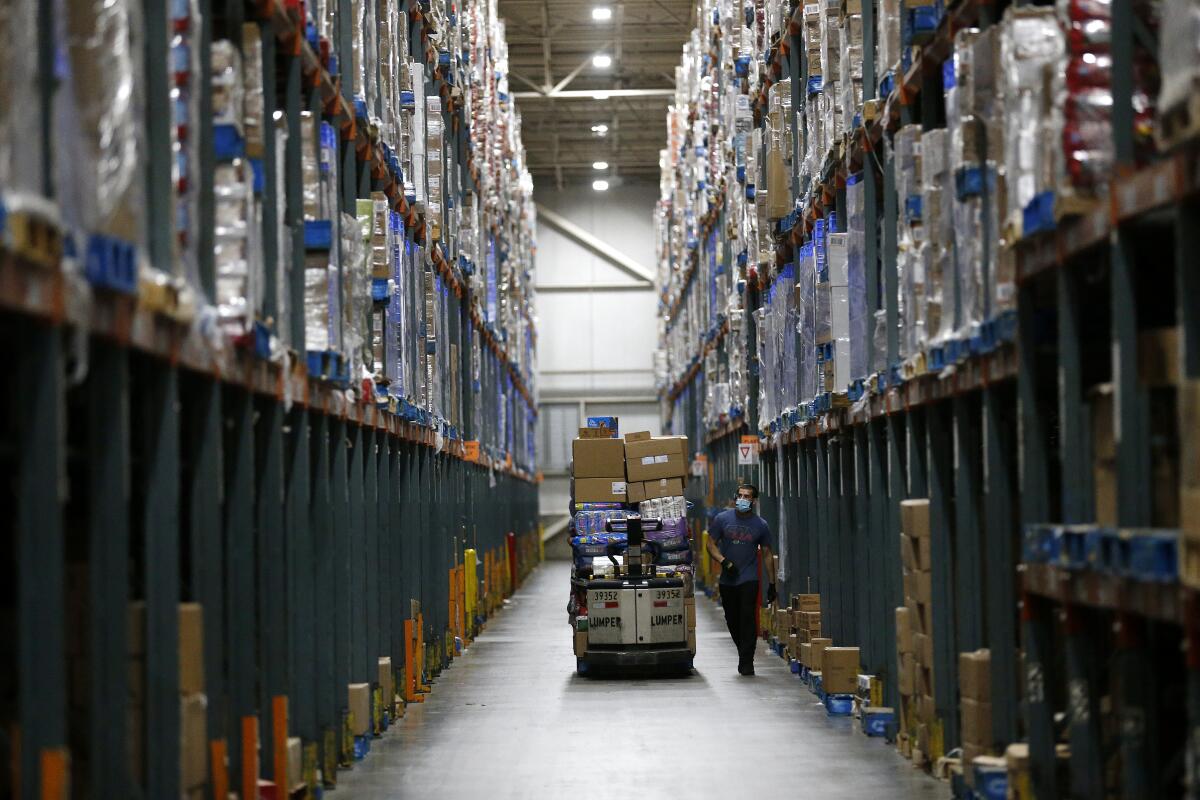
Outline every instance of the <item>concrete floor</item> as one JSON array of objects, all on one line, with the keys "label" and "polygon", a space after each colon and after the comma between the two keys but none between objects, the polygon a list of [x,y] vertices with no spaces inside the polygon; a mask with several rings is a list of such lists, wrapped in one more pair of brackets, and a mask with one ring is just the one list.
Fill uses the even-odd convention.
[{"label": "concrete floor", "polygon": [[423,797],[454,798],[639,798],[803,797],[818,800],[887,798],[891,800],[949,797],[949,787],[912,768],[890,745],[852,730],[849,718],[830,718],[780,659],[760,648],[753,679],[736,674],[736,655],[717,605],[698,597],[698,649],[695,675],[681,678],[602,680],[577,677],[565,610],[570,564],[550,561],[538,569],[466,653],[444,672],[423,704],[410,706],[404,720],[374,742],[367,758],[340,775],[335,797],[378,799]]}]

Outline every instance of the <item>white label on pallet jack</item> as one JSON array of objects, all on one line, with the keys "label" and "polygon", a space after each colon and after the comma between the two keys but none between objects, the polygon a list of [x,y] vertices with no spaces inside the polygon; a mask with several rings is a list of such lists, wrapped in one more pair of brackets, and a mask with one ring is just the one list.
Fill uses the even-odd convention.
[{"label": "white label on pallet jack", "polygon": [[672,588],[650,588],[637,590],[637,643],[644,644],[680,643],[686,641],[686,620],[682,587]]},{"label": "white label on pallet jack", "polygon": [[636,642],[637,627],[635,590],[631,588],[616,588],[612,589],[588,589],[588,645],[632,644]]}]

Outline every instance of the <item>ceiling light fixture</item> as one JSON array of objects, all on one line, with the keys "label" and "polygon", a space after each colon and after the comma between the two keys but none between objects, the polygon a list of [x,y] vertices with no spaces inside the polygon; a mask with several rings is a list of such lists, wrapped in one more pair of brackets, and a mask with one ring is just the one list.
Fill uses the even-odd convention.
[{"label": "ceiling light fixture", "polygon": [[593,170],[604,170],[608,168],[608,162],[604,161],[596,161],[592,163]]},{"label": "ceiling light fixture", "polygon": [[592,188],[596,191],[605,191],[609,189],[609,184],[607,180],[595,180],[592,184]]},{"label": "ceiling light fixture", "polygon": [[604,136],[608,131],[608,126],[605,124],[597,124],[591,126],[591,131],[595,134],[599,136]]},{"label": "ceiling light fixture", "polygon": [[595,68],[602,69],[606,69],[610,67],[612,63],[612,57],[606,54],[598,54],[593,56],[592,63]]},{"label": "ceiling light fixture", "polygon": [[596,21],[609,21],[612,17],[612,8],[605,6],[597,6],[592,8],[592,18]]},{"label": "ceiling light fixture", "polygon": [[594,92],[592,95],[592,99],[600,101],[607,100],[609,97],[608,93],[604,92]]}]

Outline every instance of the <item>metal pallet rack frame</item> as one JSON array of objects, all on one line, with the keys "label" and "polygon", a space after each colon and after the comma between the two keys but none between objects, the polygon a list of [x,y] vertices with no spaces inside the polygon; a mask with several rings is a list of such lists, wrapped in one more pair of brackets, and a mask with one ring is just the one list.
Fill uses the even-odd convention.
[{"label": "metal pallet rack frame", "polygon": [[[0,466],[11,516],[5,531],[3,626],[9,645],[0,672],[4,786],[21,798],[68,796],[69,786],[96,797],[180,796],[179,603],[202,604],[209,754],[207,796],[257,797],[259,778],[285,779],[288,735],[303,741],[306,796],[314,796],[317,766],[332,787],[342,754],[348,683],[379,685],[377,657],[391,656],[401,696],[413,702],[538,560],[536,476],[498,440],[489,443],[502,380],[516,388],[507,418],[537,406],[490,330],[471,314],[458,264],[437,263],[448,286],[453,341],[485,343],[482,386],[461,394],[464,421],[482,403],[483,428],[446,429],[348,399],[345,387],[309,375],[302,358],[270,363],[244,351],[206,349],[170,309],[149,309],[133,295],[97,289],[84,304],[57,262],[61,244],[51,232],[43,240],[13,239],[19,215],[7,214],[0,254],[0,323],[11,380],[6,384]],[[353,98],[307,40],[299,5],[200,1],[196,47],[206,55],[217,27],[239,30],[246,20],[262,26],[266,118],[277,108],[292,126],[282,175],[274,175],[275,154],[266,157],[266,210],[286,190],[288,220],[264,219],[267,230],[286,224],[296,244],[292,267],[266,270],[268,283],[289,280],[295,308],[303,307],[304,226],[298,208],[301,183],[298,120],[303,109],[334,123],[341,133],[342,208],[353,215],[357,199],[382,190],[409,211],[366,120],[353,109]],[[170,156],[153,121],[168,109],[167,86],[154,78],[147,87],[150,191],[169,192]],[[145,606],[144,718],[133,721],[128,670],[130,602]],[[415,52],[426,62],[429,92],[449,91],[419,5],[405,2]],[[40,3],[38,34],[42,71],[39,118],[51,123],[54,28],[48,4]],[[202,230],[212,227],[213,130],[202,113],[199,138]],[[467,120],[460,106],[444,112],[461,168],[457,186],[471,185]],[[147,205],[152,256],[169,252],[170,225],[153,202]],[[149,3],[144,8],[147,40],[167,42],[166,5]],[[143,731],[142,773],[130,771],[129,741],[136,727]],[[213,286],[212,241],[201,239],[201,279]],[[303,341],[303,318],[295,313],[292,341]],[[211,108],[211,86],[203,80],[201,108]],[[349,32],[336,48],[350,62]],[[47,146],[44,193],[52,194]],[[69,617],[71,596],[79,600],[80,617]]]},{"label": "metal pallet rack frame", "polygon": [[[958,653],[984,647],[991,650],[992,739],[1001,754],[1008,743],[1029,742],[1031,787],[1036,797],[1200,797],[1194,754],[1200,713],[1200,624],[1196,568],[1188,557],[1198,533],[1188,516],[1186,472],[1198,453],[1193,395],[1200,370],[1200,309],[1195,274],[1200,197],[1200,152],[1188,141],[1140,167],[1130,145],[1132,79],[1114,77],[1113,123],[1117,169],[1107,193],[1091,210],[1017,242],[1018,292],[1017,317],[984,350],[947,367],[897,381],[893,375],[871,375],[862,398],[762,437],[761,465],[738,467],[736,441],[753,430],[740,417],[713,431],[703,424],[704,357],[727,330],[705,343],[682,380],[664,389],[664,416],[669,428],[704,443],[708,481],[694,481],[689,492],[698,505],[726,505],[739,478],[755,479],[763,490],[760,512],[774,528],[789,530],[781,592],[821,592],[823,630],[837,643],[861,645],[864,669],[883,678],[887,705],[898,705],[894,607],[902,604],[899,501],[927,497],[931,502],[935,697],[944,753],[959,746]],[[947,9],[936,34],[887,96],[876,98],[874,2],[863,2],[864,97],[874,112],[826,164],[822,182],[780,230],[776,264],[788,264],[825,211],[836,209],[843,226],[846,176],[861,172],[866,188],[867,240],[869,307],[896,316],[896,170],[882,143],[902,124],[945,125],[940,75],[958,29],[991,25],[1004,9],[996,3],[962,0]],[[794,108],[805,102],[803,45],[795,25],[768,53],[768,74],[792,78]],[[1131,76],[1135,35],[1133,1],[1113,0],[1114,76]],[[1103,490],[1093,480],[1093,454],[1101,439],[1112,439],[1116,484]],[[746,278],[747,325],[776,267],[762,264]],[[1115,412],[1097,436],[1091,394],[1110,382]],[[1097,492],[1115,491],[1116,522],[1096,525]],[[1186,473],[1155,471],[1174,445]],[[896,364],[896,325],[889,324],[887,364]],[[683,297],[663,298],[673,317]],[[750,374],[750,404],[758,396],[757,375]],[[705,516],[697,510],[694,529],[703,530]]]}]

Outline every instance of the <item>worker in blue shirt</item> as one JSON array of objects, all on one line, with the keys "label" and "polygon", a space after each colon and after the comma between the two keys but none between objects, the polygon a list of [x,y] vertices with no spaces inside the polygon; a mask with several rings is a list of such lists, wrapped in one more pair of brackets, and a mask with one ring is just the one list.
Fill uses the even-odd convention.
[{"label": "worker in blue shirt", "polygon": [[744,483],[739,487],[735,507],[719,513],[709,525],[708,552],[721,565],[720,596],[728,629],[738,651],[739,658],[738,673],[748,676],[754,675],[753,664],[757,624],[755,619],[760,590],[757,557],[761,549],[769,581],[766,602],[771,603],[776,600],[775,572],[770,543],[770,530],[765,521],[752,510],[759,491],[754,485]]}]

